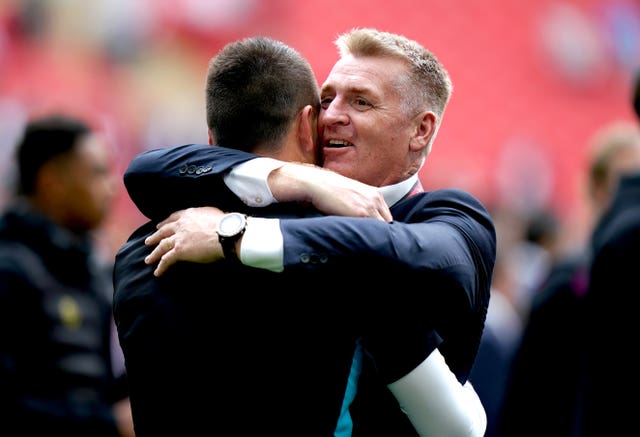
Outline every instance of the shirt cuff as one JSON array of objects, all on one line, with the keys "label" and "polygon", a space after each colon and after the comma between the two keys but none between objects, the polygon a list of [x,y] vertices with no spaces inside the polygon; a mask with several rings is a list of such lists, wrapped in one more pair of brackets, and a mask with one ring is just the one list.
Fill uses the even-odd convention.
[{"label": "shirt cuff", "polygon": [[469,381],[462,385],[451,371],[440,352],[436,348],[423,362],[410,372],[398,380],[388,385],[389,389],[396,398],[401,408],[407,415],[419,435],[451,435],[484,436],[486,431],[487,423],[486,413],[478,395]]},{"label": "shirt cuff", "polygon": [[243,235],[240,251],[240,259],[243,264],[249,266],[279,272],[284,271],[283,262],[283,238],[280,226],[280,220],[276,218],[264,218],[248,217],[246,229]]},{"label": "shirt cuff", "polygon": [[247,205],[253,207],[263,207],[278,202],[273,196],[267,182],[267,178],[271,172],[285,164],[284,162],[270,158],[260,157],[234,166],[230,172],[224,175],[224,182],[231,191]]}]

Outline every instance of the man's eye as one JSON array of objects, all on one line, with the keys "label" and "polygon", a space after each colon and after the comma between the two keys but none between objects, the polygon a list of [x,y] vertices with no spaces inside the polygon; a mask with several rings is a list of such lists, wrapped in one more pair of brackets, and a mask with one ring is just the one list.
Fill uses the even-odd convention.
[{"label": "man's eye", "polygon": [[331,98],[322,98],[321,101],[321,107],[326,110],[331,103],[333,99]]},{"label": "man's eye", "polygon": [[362,107],[369,106],[369,102],[363,99],[355,99],[354,102],[355,105],[358,106]]}]

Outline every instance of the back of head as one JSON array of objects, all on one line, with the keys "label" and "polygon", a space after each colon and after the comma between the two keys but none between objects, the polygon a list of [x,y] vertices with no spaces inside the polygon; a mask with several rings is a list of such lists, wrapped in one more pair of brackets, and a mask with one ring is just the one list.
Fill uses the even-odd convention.
[{"label": "back of head", "polygon": [[90,127],[83,121],[62,115],[54,114],[31,120],[27,125],[21,140],[17,145],[16,156],[18,167],[18,182],[17,193],[23,195],[30,196],[34,194],[37,176],[41,168],[47,163],[58,157],[69,153],[78,145],[80,138],[91,133]]},{"label": "back of head", "polygon": [[311,105],[316,115],[319,111],[319,92],[317,82],[311,66],[297,51],[281,42],[264,37],[253,37],[227,44],[210,62],[206,82],[206,101],[207,123],[217,145],[256,152],[259,147],[271,152],[280,146],[294,120],[305,106]]},{"label": "back of head", "polygon": [[381,31],[369,28],[356,28],[339,36],[335,41],[341,57],[349,55],[357,57],[389,57],[396,58],[406,61],[410,67],[411,74],[408,79],[405,90],[402,94],[406,96],[405,105],[407,114],[413,115],[426,109],[433,111],[437,115],[439,124],[452,93],[453,87],[450,77],[447,71],[434,54],[420,44],[401,35]]}]

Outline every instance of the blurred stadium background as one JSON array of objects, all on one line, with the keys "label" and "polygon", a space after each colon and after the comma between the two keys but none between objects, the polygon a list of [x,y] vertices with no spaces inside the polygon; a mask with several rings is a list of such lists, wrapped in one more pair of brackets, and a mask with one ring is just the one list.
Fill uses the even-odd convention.
[{"label": "blurred stadium background", "polygon": [[[597,129],[614,120],[635,120],[630,101],[632,79],[640,66],[640,1],[625,0],[525,1],[501,0],[327,0],[321,1],[263,0],[0,0],[0,170],[4,176],[10,175],[11,151],[28,115],[60,108],[87,116],[106,129],[116,149],[118,171],[122,172],[134,154],[148,148],[207,141],[203,89],[207,61],[227,42],[242,37],[261,34],[284,40],[309,59],[321,84],[338,56],[332,42],[336,35],[352,27],[371,27],[407,35],[431,49],[449,70],[456,88],[433,151],[420,174],[426,189],[454,186],[470,190],[492,208],[507,208],[524,213],[548,208],[560,217],[572,237],[580,238],[585,228],[581,188],[589,139]],[[121,195],[107,228],[109,248],[115,251],[142,219],[122,189]],[[0,206],[6,198],[6,191],[0,191]]]}]

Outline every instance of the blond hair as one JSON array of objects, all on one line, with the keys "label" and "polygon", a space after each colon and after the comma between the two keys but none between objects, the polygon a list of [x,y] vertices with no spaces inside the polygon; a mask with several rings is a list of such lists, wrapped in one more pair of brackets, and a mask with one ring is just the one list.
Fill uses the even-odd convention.
[{"label": "blond hair", "polygon": [[439,122],[450,99],[454,87],[447,71],[434,54],[418,43],[403,36],[370,28],[355,28],[338,36],[334,42],[338,49],[341,57],[349,55],[360,57],[390,57],[404,60],[410,66],[410,74],[400,86],[409,87],[400,94],[404,96],[406,109],[409,112],[420,112],[425,109],[432,111],[436,114]]},{"label": "blond hair", "polygon": [[606,204],[616,188],[620,174],[635,170],[640,170],[640,127],[636,122],[615,121],[597,131],[590,140],[590,154],[588,174],[588,187],[590,199],[597,203],[605,203],[597,206],[601,208]]}]

